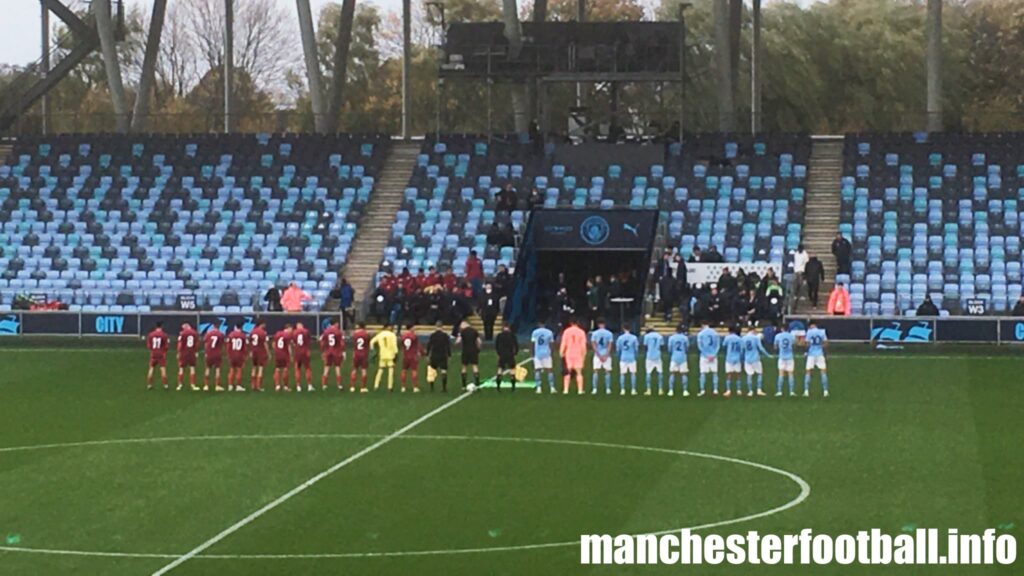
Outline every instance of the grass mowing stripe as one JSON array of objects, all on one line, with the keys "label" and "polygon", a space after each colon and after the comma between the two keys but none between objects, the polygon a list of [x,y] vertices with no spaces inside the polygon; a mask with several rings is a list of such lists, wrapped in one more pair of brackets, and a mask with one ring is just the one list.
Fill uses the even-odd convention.
[{"label": "grass mowing stripe", "polygon": [[306,481],[199,545],[153,573],[153,576],[161,576],[168,573],[176,568],[295,496],[299,494],[335,472],[392,441],[437,415],[456,405],[473,393],[467,391],[425,414],[358,452],[344,459]]}]

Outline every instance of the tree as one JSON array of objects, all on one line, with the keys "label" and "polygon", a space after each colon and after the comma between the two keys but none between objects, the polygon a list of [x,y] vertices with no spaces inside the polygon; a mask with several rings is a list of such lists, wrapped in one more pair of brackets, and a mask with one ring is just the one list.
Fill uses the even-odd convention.
[{"label": "tree", "polygon": [[[234,59],[236,71],[246,74],[256,86],[271,93],[277,92],[284,84],[287,71],[298,66],[301,61],[293,30],[288,25],[291,20],[291,14],[274,0],[235,0],[235,34]],[[222,66],[224,43],[224,0],[183,0],[185,18],[190,36],[189,45],[196,50],[201,69],[207,70]]]}]

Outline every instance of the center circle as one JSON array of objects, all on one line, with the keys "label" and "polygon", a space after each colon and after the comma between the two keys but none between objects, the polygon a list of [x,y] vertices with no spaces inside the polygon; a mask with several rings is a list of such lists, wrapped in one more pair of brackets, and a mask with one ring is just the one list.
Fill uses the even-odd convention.
[{"label": "center circle", "polygon": [[[597,448],[642,452],[701,459],[762,470],[787,479],[799,488],[799,493],[787,502],[763,511],[692,526],[683,526],[643,533],[659,535],[687,530],[696,531],[743,523],[783,512],[799,505],[810,496],[811,486],[797,474],[775,467],[734,457],[684,450],[625,444],[558,439],[455,435],[407,435],[395,438],[395,441],[430,441],[495,442]],[[197,559],[245,560],[370,558],[469,554],[531,550],[575,546],[579,544],[578,540],[529,544],[445,549],[307,554],[200,554]],[[73,442],[0,448],[0,454],[64,448],[160,443],[204,441],[323,439],[369,439],[378,440],[386,436],[377,434],[282,434],[278,435],[226,435],[136,438]],[[176,559],[180,554],[115,552],[92,550],[72,550],[7,546],[0,546],[0,551],[71,556],[96,557]]]}]

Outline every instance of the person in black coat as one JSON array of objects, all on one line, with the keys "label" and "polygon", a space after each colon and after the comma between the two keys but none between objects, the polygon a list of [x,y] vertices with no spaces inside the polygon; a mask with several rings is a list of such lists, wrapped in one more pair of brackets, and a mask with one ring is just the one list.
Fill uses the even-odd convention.
[{"label": "person in black coat", "polygon": [[916,309],[916,316],[921,317],[934,317],[939,315],[939,310],[932,300],[930,296],[926,295],[924,300],[920,306]]},{"label": "person in black coat", "polygon": [[850,274],[851,270],[850,266],[852,247],[849,241],[838,232],[832,243],[831,248],[831,252],[836,259],[837,269],[837,274]]},{"label": "person in black coat", "polygon": [[1024,296],[1021,296],[1019,300],[1016,303],[1012,311],[1012,316],[1017,317],[1024,317]]},{"label": "person in black coat", "polygon": [[814,307],[818,307],[820,283],[825,280],[824,266],[818,258],[811,256],[806,265],[804,274],[808,289],[808,295],[811,302]]},{"label": "person in black coat", "polygon": [[[436,372],[436,378],[441,378],[443,392],[447,391],[448,378],[447,376],[449,360],[452,352],[451,340],[448,334],[444,331],[442,322],[439,321],[436,326],[436,330],[429,338],[427,343],[426,354],[428,357],[428,366]],[[429,381],[432,392],[434,389],[434,380]]]},{"label": "person in black coat", "polygon": [[266,303],[266,310],[272,312],[277,312],[282,311],[281,298],[281,293],[275,285],[272,285],[267,291],[263,299]]},{"label": "person in black coat", "polygon": [[479,307],[479,311],[483,324],[485,341],[491,341],[494,337],[494,326],[497,318],[500,312],[500,296],[494,289],[493,284],[487,283],[480,295]]},{"label": "person in black coat", "polygon": [[514,392],[516,388],[516,379],[515,375],[516,363],[516,357],[519,352],[519,344],[517,338],[508,325],[505,325],[497,336],[495,343],[495,347],[498,357],[498,364],[496,378],[497,390],[500,392],[503,377],[507,375],[511,379],[512,389]]}]

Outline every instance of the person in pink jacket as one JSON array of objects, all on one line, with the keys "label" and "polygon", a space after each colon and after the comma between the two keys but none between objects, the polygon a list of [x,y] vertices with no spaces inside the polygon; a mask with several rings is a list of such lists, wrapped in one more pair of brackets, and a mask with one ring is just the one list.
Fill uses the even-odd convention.
[{"label": "person in pink jacket", "polygon": [[570,320],[563,332],[560,339],[560,355],[566,368],[563,375],[563,393],[568,395],[571,377],[575,377],[578,394],[583,394],[584,384],[583,366],[587,351],[587,338],[585,333],[574,320]]},{"label": "person in pink jacket", "polygon": [[827,312],[832,315],[838,315],[842,316],[851,314],[851,309],[850,295],[842,283],[837,283],[830,295],[827,307]]},{"label": "person in pink jacket", "polygon": [[281,297],[281,302],[283,310],[287,312],[302,312],[302,302],[312,300],[311,296],[300,288],[293,282],[286,288]]}]

